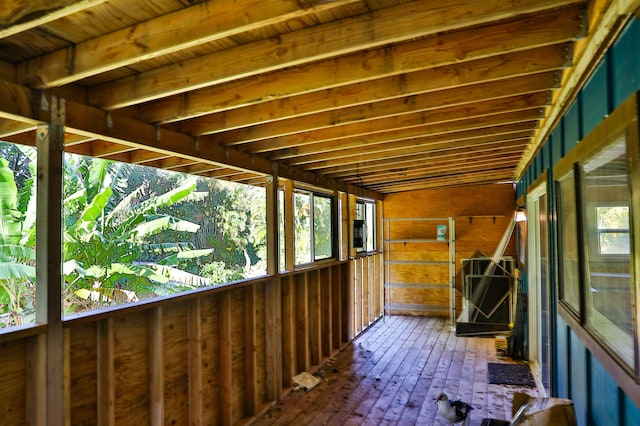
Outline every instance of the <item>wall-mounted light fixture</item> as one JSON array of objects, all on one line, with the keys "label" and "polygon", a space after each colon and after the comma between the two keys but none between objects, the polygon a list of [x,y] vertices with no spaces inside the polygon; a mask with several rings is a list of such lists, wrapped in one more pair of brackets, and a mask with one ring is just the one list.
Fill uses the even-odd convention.
[{"label": "wall-mounted light fixture", "polygon": [[518,222],[523,222],[527,220],[526,211],[524,208],[518,207],[515,213],[515,221]]}]

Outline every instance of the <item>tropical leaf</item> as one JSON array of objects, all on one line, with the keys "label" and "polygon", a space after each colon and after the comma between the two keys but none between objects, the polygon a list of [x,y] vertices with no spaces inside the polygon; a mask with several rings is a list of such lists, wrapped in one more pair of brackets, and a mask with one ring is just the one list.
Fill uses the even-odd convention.
[{"label": "tropical leaf", "polygon": [[181,260],[193,259],[205,257],[210,255],[214,253],[214,248],[209,249],[187,250],[181,251],[166,257],[159,261],[158,264],[165,265],[175,265]]},{"label": "tropical leaf", "polygon": [[196,233],[199,229],[201,225],[188,221],[179,219],[169,216],[163,216],[140,224],[133,229],[131,233],[135,236],[135,238],[140,240],[152,235],[156,235],[162,232],[170,229],[174,231]]},{"label": "tropical leaf", "polygon": [[36,271],[34,266],[26,265],[18,263],[12,262],[0,262],[0,280],[19,279],[35,279],[36,275]]},{"label": "tropical leaf", "polygon": [[96,219],[103,215],[106,206],[113,193],[111,188],[107,185],[103,190],[96,195],[86,207],[80,217],[79,222],[82,223],[94,223]]},{"label": "tropical leaf", "polygon": [[89,300],[93,302],[103,303],[106,302],[126,303],[139,300],[135,292],[122,289],[97,287],[92,289],[79,289],[74,292],[77,296],[85,300]]},{"label": "tropical leaf", "polygon": [[144,278],[162,284],[167,283],[169,280],[168,276],[158,273],[153,266],[153,264],[136,264],[130,265],[115,263],[109,267],[108,272],[109,275],[117,274],[124,275],[129,275]]},{"label": "tropical leaf", "polygon": [[18,218],[17,201],[17,195],[18,193],[14,177],[14,173],[8,166],[8,162],[4,158],[0,158],[0,243],[16,244],[20,239],[22,232],[21,224]]},{"label": "tropical leaf", "polygon": [[86,184],[88,199],[93,199],[98,198],[101,193],[108,187],[111,191],[110,185],[112,181],[110,174],[110,170],[111,162],[104,160],[100,160],[98,161],[91,161],[88,172],[88,177]]},{"label": "tropical leaf", "polygon": [[161,265],[156,265],[155,268],[164,275],[168,275],[169,279],[169,283],[176,284],[180,284],[184,286],[188,286],[193,288],[210,286],[212,283],[210,279],[178,269],[173,267]]},{"label": "tropical leaf", "polygon": [[8,260],[12,260],[23,263],[21,262],[35,261],[36,257],[35,250],[27,246],[20,245],[2,244],[0,247],[0,259]]},{"label": "tropical leaf", "polygon": [[157,211],[157,209],[164,207],[168,207],[180,202],[189,200],[189,198],[195,191],[197,184],[196,180],[190,179],[186,183],[178,187],[163,194],[156,196],[144,201],[136,210],[140,213],[146,214],[147,213],[153,213]]},{"label": "tropical leaf", "polygon": [[146,195],[147,191],[147,185],[141,185],[123,198],[106,217],[106,222],[109,223],[115,222],[116,225],[132,215],[134,204],[142,197]]}]

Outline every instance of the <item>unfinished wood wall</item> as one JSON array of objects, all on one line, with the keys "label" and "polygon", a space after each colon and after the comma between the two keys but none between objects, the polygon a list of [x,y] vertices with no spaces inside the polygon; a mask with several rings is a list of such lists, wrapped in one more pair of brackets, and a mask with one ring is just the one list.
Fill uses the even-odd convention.
[{"label": "unfinished wood wall", "polygon": [[[346,262],[330,262],[315,269],[209,290],[202,293],[149,303],[92,316],[79,317],[65,322],[65,357],[60,368],[65,370],[65,423],[69,425],[161,425],[241,425],[266,408],[290,388],[295,374],[316,369],[382,314],[381,291],[381,254],[376,254]],[[0,336],[0,418],[5,425],[51,425],[44,410],[46,392],[56,392],[43,386],[46,327],[41,326]]]},{"label": "unfinished wood wall", "polygon": [[[462,259],[470,258],[478,251],[493,255],[515,212],[515,193],[512,184],[499,184],[415,191],[392,194],[384,198],[384,220],[403,218],[455,218],[455,224],[456,300],[456,315],[461,311],[461,293],[460,272]],[[434,261],[434,265],[406,264],[385,265],[385,277],[394,283],[389,289],[392,306],[391,312],[395,314],[435,316],[449,318],[449,288],[447,282],[448,267]],[[395,232],[391,235],[391,239],[406,238],[407,242],[392,243],[390,250],[395,260],[447,260],[449,255],[447,243],[437,242],[412,242],[411,239],[436,239],[435,223],[417,220],[394,222]],[[513,256],[515,247],[513,237],[504,255]],[[446,221],[437,224],[447,225]]]}]

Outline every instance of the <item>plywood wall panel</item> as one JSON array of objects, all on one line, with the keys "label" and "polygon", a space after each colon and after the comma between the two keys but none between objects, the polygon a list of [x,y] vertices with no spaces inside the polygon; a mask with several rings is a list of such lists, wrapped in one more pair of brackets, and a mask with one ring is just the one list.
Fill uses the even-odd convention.
[{"label": "plywood wall panel", "polygon": [[[447,221],[428,219],[453,217],[455,219],[456,277],[459,282],[462,259],[473,257],[477,252],[490,256],[494,254],[513,216],[515,209],[515,187],[510,184],[493,184],[406,192],[387,195],[384,201],[384,219],[404,219],[385,222],[385,239],[392,240],[417,238],[421,239],[435,239],[436,225],[448,225]],[[401,241],[386,243],[387,259],[392,263],[385,265],[388,280],[396,286],[403,284],[429,284],[449,282],[448,265],[438,266],[429,266],[413,264],[403,265],[393,264],[393,261],[448,260],[449,254],[449,247],[446,242],[430,242]],[[432,300],[436,307],[440,307],[440,316],[449,316],[449,298],[448,291],[415,287],[411,289],[405,289],[400,292],[394,287],[391,294],[391,303],[420,304],[424,300]],[[508,245],[504,255],[513,257],[516,237],[512,237],[512,242]],[[458,292],[456,296],[457,314],[461,305],[462,294]],[[416,314],[415,310],[396,310],[395,313]]]},{"label": "plywood wall panel", "polygon": [[220,339],[219,317],[220,303],[221,295],[214,295],[201,298],[201,315],[200,319],[201,323],[202,343],[202,397],[203,425],[217,425],[221,417],[220,406],[220,382],[219,359],[220,349],[219,345]]},{"label": "plywood wall panel", "polygon": [[116,317],[114,323],[114,355],[115,377],[115,424],[150,424],[150,411],[149,388],[150,378],[149,371],[148,324],[147,313],[144,311]]},{"label": "plywood wall panel", "polygon": [[164,360],[164,403],[165,413],[164,420],[166,425],[187,425],[189,417],[189,369],[187,304],[181,303],[163,307],[162,314]]},{"label": "plywood wall panel", "polygon": [[392,287],[392,305],[404,304],[409,305],[425,305],[438,308],[444,306],[445,308],[448,306],[449,294],[448,286],[433,286],[428,288],[408,287]]},{"label": "plywood wall panel", "polygon": [[265,286],[264,282],[255,287],[256,294],[254,306],[255,310],[255,318],[256,338],[255,345],[257,369],[255,378],[258,401],[261,402],[267,401],[266,391],[267,387],[266,341],[267,329],[265,303],[266,299]]},{"label": "plywood wall panel", "polygon": [[[70,338],[69,363],[70,385],[71,403],[70,412],[72,425],[93,425],[98,417],[98,402],[96,393],[98,372],[97,353],[97,329],[96,324],[92,323],[73,328],[69,334]],[[81,398],[72,396],[82,394]]]},{"label": "plywood wall panel", "polygon": [[[246,424],[275,398],[267,399],[267,360],[276,356],[280,358],[268,365],[281,369],[276,375],[279,395],[291,385],[291,376],[303,371],[313,371],[355,336],[351,319],[358,317],[362,329],[381,316],[382,253],[344,262],[335,262],[280,277],[274,298],[279,298],[282,314],[267,323],[267,296],[275,282],[269,279],[214,289],[210,292],[179,297],[174,300],[161,300],[72,319],[65,324],[65,394],[69,395],[65,409],[65,421],[70,425],[162,424],[185,425],[209,425]],[[46,415],[37,413],[43,409],[44,367],[41,349],[45,349],[47,335],[18,337],[0,342],[0,424],[22,425],[45,423]],[[269,324],[277,320],[281,322],[273,344],[268,346]],[[357,306],[353,306],[355,288],[359,290]],[[357,264],[358,276],[351,275],[352,266]],[[277,354],[268,353],[276,347]]]},{"label": "plywood wall panel", "polygon": [[232,315],[231,322],[232,365],[232,375],[231,388],[232,420],[234,424],[245,416],[246,386],[246,376],[245,363],[246,355],[245,334],[245,327],[244,318],[245,312],[244,295],[245,293],[243,288],[231,290],[231,311]]},{"label": "plywood wall panel", "polygon": [[26,347],[24,339],[5,342],[0,344],[0,377],[2,381],[2,386],[0,386],[0,419],[2,419],[2,424],[11,425],[22,425],[26,424],[26,408],[25,404],[26,388]]},{"label": "plywood wall panel", "polygon": [[418,283],[423,284],[439,284],[446,285],[449,281],[449,269],[448,264],[442,265],[420,264],[394,264],[390,265],[386,265],[390,268],[389,278],[391,283],[409,283],[414,284]]}]

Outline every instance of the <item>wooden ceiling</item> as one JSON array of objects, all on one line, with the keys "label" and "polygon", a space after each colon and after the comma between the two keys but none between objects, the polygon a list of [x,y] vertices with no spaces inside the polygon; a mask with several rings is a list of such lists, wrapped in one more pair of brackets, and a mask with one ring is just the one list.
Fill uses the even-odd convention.
[{"label": "wooden ceiling", "polygon": [[336,188],[364,188],[365,192],[382,194],[424,188],[508,181],[516,179],[553,127],[600,54],[639,1],[528,0],[524,1],[480,0],[418,1],[395,0],[6,0],[0,3],[0,140],[33,144],[35,127],[42,120],[43,98],[54,95],[66,99],[66,151],[259,185],[276,167],[280,176]]}]

